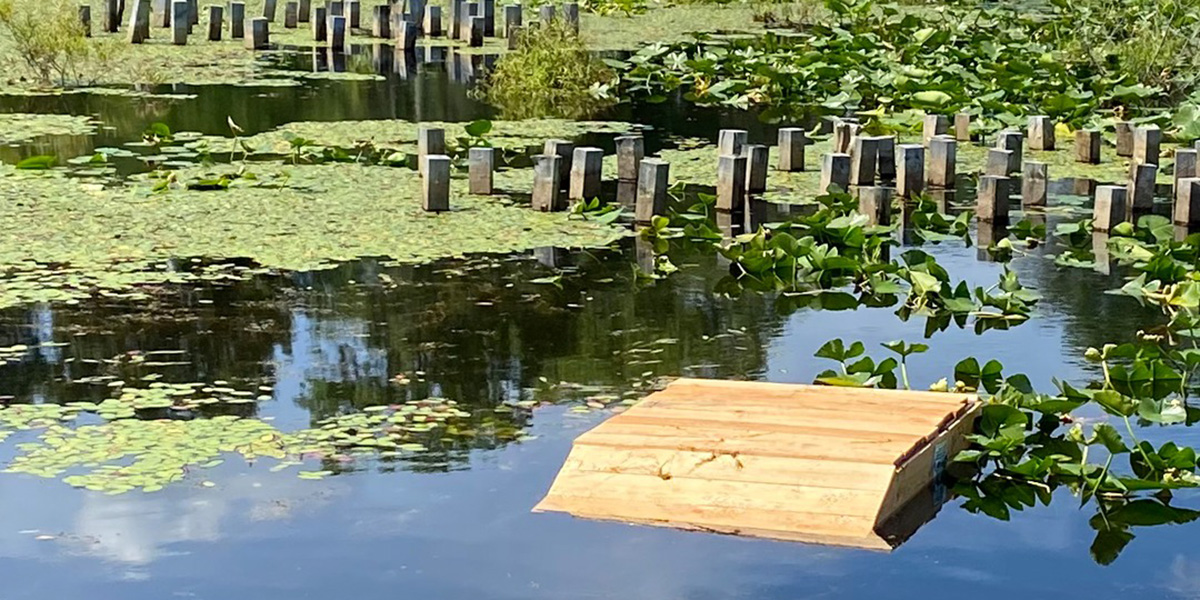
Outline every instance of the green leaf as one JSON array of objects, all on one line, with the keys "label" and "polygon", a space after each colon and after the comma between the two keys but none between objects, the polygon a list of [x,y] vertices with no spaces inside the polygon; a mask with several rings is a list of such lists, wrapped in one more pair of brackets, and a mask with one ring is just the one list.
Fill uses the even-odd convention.
[{"label": "green leaf", "polygon": [[53,155],[38,155],[23,159],[16,164],[15,168],[25,170],[42,170],[52,168],[56,162],[56,157]]}]

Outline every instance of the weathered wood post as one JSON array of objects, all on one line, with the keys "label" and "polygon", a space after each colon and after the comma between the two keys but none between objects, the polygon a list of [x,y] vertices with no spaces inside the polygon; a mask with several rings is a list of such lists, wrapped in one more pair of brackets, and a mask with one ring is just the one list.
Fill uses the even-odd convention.
[{"label": "weathered wood post", "polygon": [[871,225],[886,225],[890,224],[891,189],[886,187],[868,186],[857,189],[859,203],[858,212],[867,216]]},{"label": "weathered wood post", "polygon": [[805,171],[805,147],[807,143],[807,138],[805,130],[801,128],[781,128],[778,133],[778,159],[777,170],[786,172]]},{"label": "weathered wood post", "polygon": [[553,4],[548,4],[540,6],[539,10],[539,16],[540,22],[544,25],[548,25],[554,21],[556,17],[556,10]]},{"label": "weathered wood post", "polygon": [[896,140],[895,136],[878,136],[880,137],[868,138],[875,140],[877,160],[876,173],[881,181],[890,182],[894,181],[897,175],[896,168]]},{"label": "weathered wood post", "polygon": [[1009,173],[1008,169],[1011,162],[1012,155],[1012,151],[1006,149],[996,148],[990,148],[987,152],[984,174],[992,176],[1007,176]]},{"label": "weathered wood post", "polygon": [[1175,153],[1175,158],[1173,168],[1173,181],[1176,186],[1179,180],[1185,178],[1193,178],[1200,175],[1197,171],[1197,162],[1198,154],[1196,150],[1188,149],[1178,149]]},{"label": "weathered wood post", "polygon": [[640,164],[644,157],[644,139],[637,135],[626,135],[615,138],[618,172],[617,193],[618,201],[622,206],[635,207],[636,200],[637,180],[639,174]]},{"label": "weathered wood post", "polygon": [[219,41],[222,39],[223,25],[224,7],[220,5],[208,5],[208,37],[209,41]]},{"label": "weathered wood post", "polygon": [[1186,178],[1179,181],[1176,187],[1173,212],[1173,220],[1175,225],[1187,227],[1191,227],[1200,224],[1200,178]]},{"label": "weathered wood post", "polygon": [[139,44],[150,38],[150,24],[151,12],[150,0],[133,0],[132,9],[130,12],[130,19],[127,33],[129,42],[135,44]]},{"label": "weathered wood post", "polygon": [[442,35],[442,15],[440,6],[430,4],[426,6],[424,16],[424,24],[423,28],[425,33],[430,36],[438,36]]},{"label": "weathered wood post", "polygon": [[511,29],[522,27],[522,6],[519,4],[509,4],[504,7],[504,25],[502,30],[505,37],[511,37]]},{"label": "weathered wood post", "polygon": [[1023,160],[1024,134],[1017,131],[1003,131],[999,134],[999,138],[996,147],[1008,150],[1012,152],[1009,158],[1008,173],[1020,173]]},{"label": "weathered wood post", "polygon": [[1101,162],[1101,132],[1097,130],[1078,130],[1075,134],[1075,145],[1076,161],[1081,163],[1098,164]]},{"label": "weathered wood post", "polygon": [[823,194],[830,192],[831,188],[835,187],[842,191],[848,191],[850,179],[851,162],[849,154],[839,153],[824,154],[818,193]]},{"label": "weathered wood post", "polygon": [[299,11],[299,3],[294,0],[285,3],[284,23],[284,28],[289,29],[294,29],[298,27]]},{"label": "weathered wood post", "polygon": [[1047,202],[1048,186],[1048,166],[1045,162],[1029,161],[1024,164],[1022,180],[1022,205],[1027,206],[1045,206]]},{"label": "weathered wood post", "polygon": [[747,194],[763,194],[766,190],[769,160],[768,148],[762,145],[754,144],[746,144],[742,150],[747,159],[747,167],[745,185]]},{"label": "weathered wood post", "polygon": [[229,3],[230,15],[230,39],[241,39],[245,37],[245,3],[238,1]]},{"label": "weathered wood post", "polygon": [[482,47],[484,42],[485,19],[481,16],[472,16],[470,19],[470,30],[469,47]]},{"label": "weathered wood post", "polygon": [[[495,152],[493,147],[474,147],[469,149],[469,190],[471,194],[480,195],[492,195],[494,186]],[[415,25],[407,23],[409,25],[415,30]]]},{"label": "weathered wood post", "polygon": [[924,145],[919,144],[906,144],[899,146],[900,154],[900,168],[898,172],[896,184],[897,196],[906,199],[913,199],[924,191],[925,175],[924,161],[925,151]]},{"label": "weathered wood post", "polygon": [[543,154],[552,154],[560,157],[559,166],[560,170],[559,175],[560,189],[565,190],[568,186],[570,174],[572,166],[574,146],[571,141],[559,139],[553,139],[545,142]]},{"label": "weathered wood post", "polygon": [[335,16],[329,17],[329,44],[330,48],[333,52],[340,53],[344,52],[346,48],[347,20],[346,16]]},{"label": "weathered wood post", "polygon": [[569,199],[576,200],[585,200],[599,198],[602,188],[603,149],[591,147],[581,147],[574,150],[570,179]]},{"label": "weathered wood post", "polygon": [[1051,151],[1055,149],[1055,126],[1049,116],[1030,116],[1028,123],[1028,128],[1029,146],[1031,150],[1044,151]]},{"label": "weathered wood post", "polygon": [[188,30],[188,5],[187,0],[174,0],[172,4],[172,42],[176,45],[185,45],[187,42]]},{"label": "weathered wood post", "polygon": [[312,5],[312,0],[299,0],[298,15],[298,19],[299,23],[309,23],[313,12]]},{"label": "weathered wood post", "polygon": [[957,141],[949,136],[936,136],[928,141],[929,153],[929,164],[926,172],[927,176],[926,182],[929,187],[938,188],[955,188]]},{"label": "weathered wood post", "polygon": [[1117,225],[1124,222],[1126,214],[1126,199],[1127,188],[1123,186],[1107,185],[1097,187],[1094,203],[1093,218],[1093,230],[1105,233],[1109,232]]},{"label": "weathered wood post", "polygon": [[106,32],[115,33],[119,31],[121,15],[120,14],[119,0],[106,0],[104,5],[105,9],[103,25]]},{"label": "weathered wood post", "polygon": [[1002,223],[1007,222],[1009,209],[1009,192],[1010,179],[1005,176],[998,176],[986,175],[980,178],[976,214],[978,220],[993,223]]},{"label": "weathered wood post", "polygon": [[717,183],[717,194],[716,209],[723,211],[741,211],[745,204],[745,184],[748,162],[747,157],[741,154],[735,155],[721,155],[718,160]]},{"label": "weathered wood post", "polygon": [[484,31],[483,33],[485,37],[496,37],[496,9],[495,0],[482,0],[482,15],[484,19]]},{"label": "weathered wood post", "polygon": [[78,8],[78,15],[80,23],[84,36],[88,38],[92,37],[92,23],[91,6],[81,4]]},{"label": "weathered wood post", "polygon": [[372,10],[373,14],[372,35],[378,38],[388,39],[392,37],[392,25],[391,4],[375,5]]},{"label": "weathered wood post", "polygon": [[426,155],[421,158],[422,186],[423,194],[422,198],[424,210],[432,212],[448,211],[450,207],[449,197],[450,193],[451,167],[451,158],[446,155]]},{"label": "weathered wood post", "polygon": [[348,0],[346,6],[348,14],[347,28],[356,29],[361,28],[361,4],[360,0]]},{"label": "weathered wood post", "polygon": [[925,114],[923,122],[923,139],[926,146],[930,145],[932,139],[938,136],[944,135],[948,132],[949,123],[948,119],[945,115],[929,114]]},{"label": "weathered wood post", "polygon": [[565,23],[578,34],[580,21],[579,4],[576,2],[566,2],[562,5],[563,13],[563,19]]},{"label": "weathered wood post", "polygon": [[[1130,218],[1133,222],[1133,215],[1147,213],[1152,210],[1158,169],[1157,165],[1149,164],[1133,165],[1132,180],[1129,185],[1130,190],[1128,194]],[[1175,183],[1175,189],[1180,188],[1178,179]]]},{"label": "weathered wood post", "polygon": [[874,184],[876,166],[878,162],[877,148],[877,138],[862,136],[855,136],[852,141],[850,156],[850,186],[869,186]]},{"label": "weathered wood post", "polygon": [[423,175],[424,161],[424,157],[431,155],[444,155],[446,152],[445,137],[445,133],[444,129],[422,125],[418,127],[418,160],[419,170]]},{"label": "weathered wood post", "polygon": [[638,190],[635,207],[635,221],[648,224],[655,215],[665,214],[669,179],[669,163],[659,159],[647,158],[640,163]]},{"label": "weathered wood post", "polygon": [[1136,128],[1134,132],[1133,160],[1134,164],[1159,164],[1160,146],[1162,133],[1160,128],[1154,124]]},{"label": "weathered wood post", "polygon": [[1116,155],[1122,157],[1132,157],[1134,145],[1134,128],[1131,122],[1125,121],[1120,121],[1115,124],[1115,135]]},{"label": "weathered wood post", "polygon": [[262,17],[266,18],[269,22],[273,22],[275,20],[277,11],[277,0],[264,0]]},{"label": "weathered wood post", "polygon": [[560,156],[552,154],[542,154],[534,157],[534,182],[532,198],[532,204],[534,209],[544,212],[553,212],[563,210],[565,206],[562,200],[560,178],[562,160]]},{"label": "weathered wood post", "polygon": [[718,156],[731,155],[736,156],[743,154],[743,148],[747,142],[748,132],[744,130],[723,129],[719,131],[718,140]]},{"label": "weathered wood post", "polygon": [[319,42],[323,42],[328,40],[328,21],[327,8],[318,6],[314,8],[313,19],[311,25],[313,32],[313,40]]},{"label": "weathered wood post", "polygon": [[415,52],[417,42],[420,36],[417,25],[407,20],[398,22],[397,41],[396,47],[406,53],[411,53]]},{"label": "weathered wood post", "polygon": [[969,142],[971,138],[970,132],[971,116],[967,113],[957,113],[954,118],[955,140],[963,142]]},{"label": "weathered wood post", "polygon": [[269,21],[263,17],[257,17],[250,20],[250,34],[246,38],[246,45],[248,49],[257,50],[262,50],[269,49],[270,45],[269,38]]}]

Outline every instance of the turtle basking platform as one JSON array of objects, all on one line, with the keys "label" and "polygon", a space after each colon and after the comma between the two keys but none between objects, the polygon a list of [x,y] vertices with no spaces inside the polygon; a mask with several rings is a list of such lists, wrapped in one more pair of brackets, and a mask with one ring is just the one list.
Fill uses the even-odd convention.
[{"label": "turtle basking platform", "polygon": [[582,517],[776,539],[887,550],[897,546],[937,512],[946,495],[934,484],[950,458],[964,447],[980,407],[975,395],[694,379],[680,379],[577,438],[549,493],[533,510],[563,512]]}]

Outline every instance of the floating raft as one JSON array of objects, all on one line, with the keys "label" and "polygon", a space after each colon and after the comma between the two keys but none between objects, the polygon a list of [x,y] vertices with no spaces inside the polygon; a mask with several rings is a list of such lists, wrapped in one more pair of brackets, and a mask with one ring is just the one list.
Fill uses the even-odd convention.
[{"label": "floating raft", "polygon": [[693,379],[679,379],[579,437],[546,497],[533,510],[566,512],[575,516],[794,541],[891,550],[937,513],[945,494],[931,485],[951,457],[969,444],[964,436],[969,433],[981,406],[975,395]]}]

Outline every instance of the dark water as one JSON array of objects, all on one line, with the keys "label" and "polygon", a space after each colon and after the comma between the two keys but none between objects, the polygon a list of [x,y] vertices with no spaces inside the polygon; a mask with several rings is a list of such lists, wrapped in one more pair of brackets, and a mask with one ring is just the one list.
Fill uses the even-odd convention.
[{"label": "dark water", "polygon": [[[120,599],[174,598],[283,600],[297,598],[741,598],[1115,597],[1200,598],[1200,556],[1195,525],[1145,528],[1112,566],[1098,566],[1089,556],[1091,514],[1069,495],[1003,522],[965,512],[953,501],[892,554],[680,532],[530,513],[560,467],[573,438],[608,414],[570,410],[591,392],[638,393],[657,377],[682,375],[804,383],[832,364],[812,356],[827,339],[863,340],[877,357],[885,340],[923,338],[924,321],[899,321],[892,307],[831,311],[795,308],[784,298],[748,293],[733,299],[714,293],[728,267],[715,255],[678,249],[670,257],[682,271],[657,282],[638,281],[630,269],[646,251],[628,239],[612,249],[574,252],[542,249],[519,256],[478,257],[415,267],[386,267],[367,259],[331,270],[168,289],[152,302],[90,302],[75,306],[37,306],[0,312],[0,346],[62,342],[0,369],[0,394],[21,401],[58,402],[106,397],[107,390],[77,380],[105,372],[130,377],[159,373],[172,382],[227,380],[236,384],[273,383],[272,399],[258,405],[257,414],[285,432],[365,407],[433,395],[446,396],[476,410],[525,399],[559,403],[506,418],[537,437],[517,444],[482,438],[435,469],[378,464],[316,482],[236,459],[153,494],[106,495],[76,490],[57,480],[0,473],[0,599]],[[301,119],[413,118],[463,120],[491,114],[436,64],[407,79],[392,75],[384,82],[320,82],[293,88],[187,87],[197,100],[164,102],[88,96],[0,101],[5,110],[47,110],[92,114],[116,128],[84,140],[46,140],[46,144],[110,145],[136,138],[146,122],[163,121],[178,129],[222,134],[229,114],[250,132]],[[927,340],[932,349],[910,362],[910,377],[920,387],[950,375],[964,356],[995,358],[1049,390],[1051,377],[1082,381],[1095,375],[1081,357],[1086,347],[1119,340],[1160,317],[1129,300],[1100,293],[1122,283],[1122,275],[1060,269],[1036,255],[1013,261],[1026,283],[1044,293],[1035,318],[1007,332],[949,328]],[[686,135],[755,122],[753,116],[659,106],[622,108],[626,117]],[[961,243],[927,247],[954,277],[990,286],[1002,268]],[[103,365],[83,360],[178,349],[172,366]],[[0,462],[12,459],[20,434],[0,445]],[[530,282],[563,269],[562,288]],[[413,379],[402,387],[388,381],[400,373]],[[769,128],[755,124],[755,136],[767,139]]]}]

